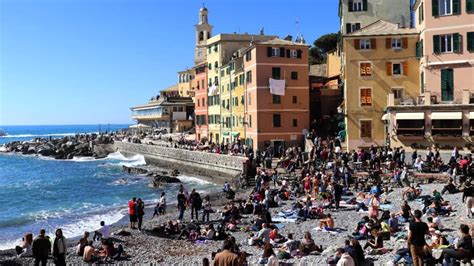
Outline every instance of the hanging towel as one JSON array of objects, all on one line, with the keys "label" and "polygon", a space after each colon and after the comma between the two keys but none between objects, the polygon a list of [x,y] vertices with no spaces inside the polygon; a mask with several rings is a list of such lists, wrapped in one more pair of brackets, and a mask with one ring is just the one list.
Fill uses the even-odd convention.
[{"label": "hanging towel", "polygon": [[285,82],[287,82],[283,79],[284,80],[279,80],[270,78],[269,81],[270,89],[270,93],[276,95],[284,96],[285,94]]},{"label": "hanging towel", "polygon": [[215,93],[217,89],[217,87],[213,84],[210,88],[209,86],[208,96],[213,96]]}]

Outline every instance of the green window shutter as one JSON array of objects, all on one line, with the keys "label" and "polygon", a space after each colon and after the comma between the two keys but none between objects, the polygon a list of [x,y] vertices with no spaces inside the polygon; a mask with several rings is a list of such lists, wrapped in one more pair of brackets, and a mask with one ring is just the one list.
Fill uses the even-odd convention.
[{"label": "green window shutter", "polygon": [[474,52],[474,32],[468,32],[467,35],[467,48],[469,52]]},{"label": "green window shutter", "polygon": [[432,0],[432,16],[439,16],[439,0]]},{"label": "green window shutter", "polygon": [[469,14],[470,13],[474,11],[474,0],[466,0],[466,10]]},{"label": "green window shutter", "polygon": [[460,0],[452,0],[453,2],[452,1],[453,7],[453,14],[455,14],[459,15],[461,10],[460,6],[461,4],[460,5]]},{"label": "green window shutter", "polygon": [[433,53],[438,54],[440,53],[440,39],[439,35],[434,35],[433,38]]},{"label": "green window shutter", "polygon": [[367,0],[363,0],[363,11],[367,11],[368,9],[368,1]]},{"label": "green window shutter", "polygon": [[461,37],[459,33],[454,33],[453,36],[453,51],[457,53],[461,52],[460,51],[461,45]]},{"label": "green window shutter", "polygon": [[441,71],[441,95],[442,101],[452,101],[453,99],[454,86],[453,75],[453,69],[444,69],[442,70]]},{"label": "green window shutter", "polygon": [[421,93],[424,93],[424,74],[425,73],[421,72],[420,77],[420,84],[421,88],[420,89]]},{"label": "green window shutter", "polygon": [[422,46],[421,41],[420,41],[416,43],[416,58],[418,59],[422,57]]}]

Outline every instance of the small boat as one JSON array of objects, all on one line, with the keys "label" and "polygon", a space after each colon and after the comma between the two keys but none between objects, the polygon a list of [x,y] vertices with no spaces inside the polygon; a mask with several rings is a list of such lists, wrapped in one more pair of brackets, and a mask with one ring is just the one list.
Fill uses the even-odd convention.
[{"label": "small boat", "polygon": [[7,136],[8,135],[4,130],[0,128],[0,137]]}]

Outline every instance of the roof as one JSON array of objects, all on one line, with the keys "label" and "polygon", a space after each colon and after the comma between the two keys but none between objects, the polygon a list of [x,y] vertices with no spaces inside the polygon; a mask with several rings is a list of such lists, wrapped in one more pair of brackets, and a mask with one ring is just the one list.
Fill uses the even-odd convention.
[{"label": "roof", "polygon": [[178,84],[175,84],[173,85],[161,90],[162,92],[165,91],[178,91]]},{"label": "roof", "polygon": [[256,43],[258,44],[269,45],[284,45],[301,46],[310,46],[307,44],[303,43],[299,43],[291,41],[284,40],[279,38],[275,38],[273,39],[264,41],[260,41]]},{"label": "roof", "polygon": [[248,33],[242,34],[235,33],[233,34],[220,34],[213,36],[209,39],[207,41],[207,45],[211,45],[211,44],[223,41],[236,42],[242,42],[259,41],[270,40],[268,39],[278,38],[278,36],[270,35],[256,35],[246,34]]},{"label": "roof", "polygon": [[375,36],[396,35],[413,35],[418,34],[418,30],[411,28],[402,28],[397,24],[389,22],[383,20],[379,20],[365,27],[351,33],[344,35],[348,37],[357,36]]}]

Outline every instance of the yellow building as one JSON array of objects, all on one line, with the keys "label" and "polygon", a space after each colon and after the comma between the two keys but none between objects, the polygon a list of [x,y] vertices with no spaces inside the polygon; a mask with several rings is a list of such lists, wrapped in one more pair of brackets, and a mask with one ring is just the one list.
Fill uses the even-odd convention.
[{"label": "yellow building", "polygon": [[343,62],[344,90],[345,100],[344,107],[346,130],[347,149],[351,150],[359,148],[366,148],[372,146],[381,146],[387,144],[388,127],[387,116],[384,116],[388,97],[393,93],[396,101],[403,102],[413,101],[419,91],[419,61],[416,57],[416,44],[418,40],[418,33],[416,29],[406,28],[401,28],[396,24],[380,20],[357,31],[344,35],[343,42],[344,57]]},{"label": "yellow building", "polygon": [[233,136],[233,140],[237,140],[239,139],[244,142],[246,135],[246,128],[244,123],[245,111],[245,89],[244,85],[245,81],[245,77],[243,63],[243,58],[239,50],[239,57],[233,60],[234,68],[231,73],[233,80],[233,88],[231,98],[232,98],[231,102],[232,122],[232,130],[231,135]]},{"label": "yellow building", "polygon": [[[230,139],[230,126],[225,128],[220,127],[227,122],[221,115],[221,111],[232,120],[230,116],[230,108],[221,108],[222,104],[221,97],[226,97],[225,105],[228,99],[230,104],[230,92],[227,91],[227,84],[230,91],[230,73],[228,76],[223,66],[227,65],[236,54],[238,54],[238,49],[250,46],[252,41],[263,41],[277,38],[277,36],[240,34],[218,34],[207,40],[207,50],[208,78],[208,105],[209,141],[221,143],[223,139],[223,132],[229,132],[227,137]],[[224,70],[222,77],[226,83],[222,85],[221,76],[221,70]],[[228,94],[225,96],[221,95],[221,93]]]},{"label": "yellow building", "polygon": [[178,72],[178,86],[179,96],[184,97],[192,97],[194,101],[195,93],[195,92],[192,87],[192,80],[194,77],[194,71],[191,69],[187,70],[181,71]]}]

